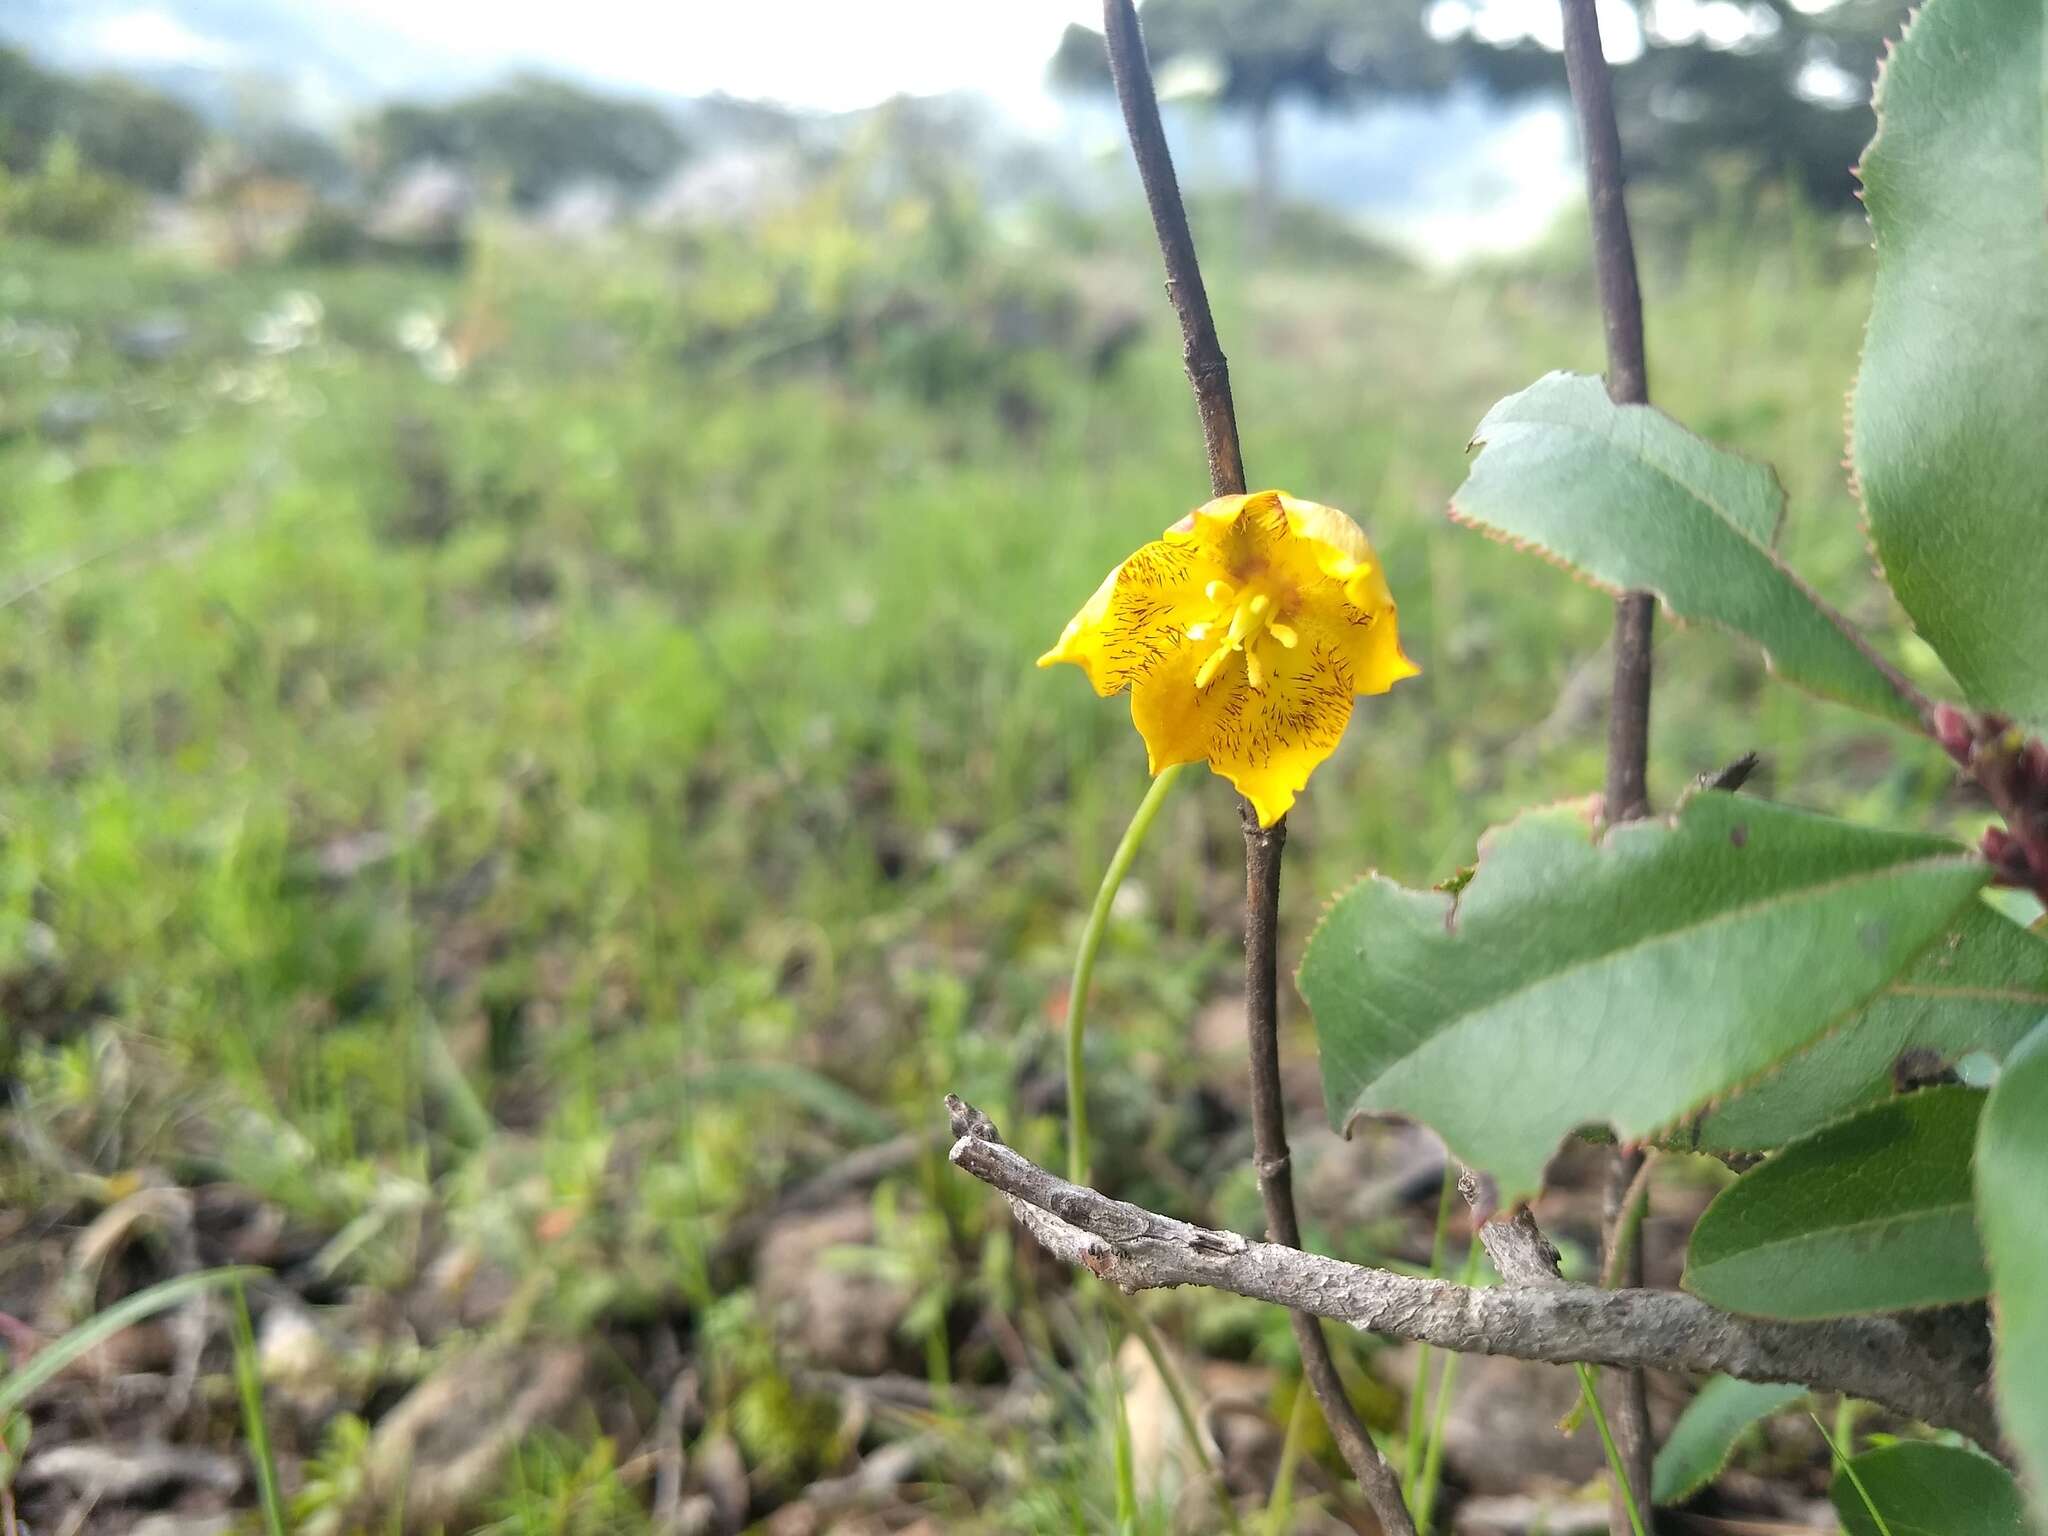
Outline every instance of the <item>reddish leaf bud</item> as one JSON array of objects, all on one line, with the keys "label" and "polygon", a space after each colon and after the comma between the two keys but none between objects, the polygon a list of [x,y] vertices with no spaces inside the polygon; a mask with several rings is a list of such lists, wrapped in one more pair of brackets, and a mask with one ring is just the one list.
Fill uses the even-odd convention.
[{"label": "reddish leaf bud", "polygon": [[1934,735],[1943,748],[1957,762],[1965,765],[1969,764],[1973,733],[1969,719],[1952,705],[1942,703],[1935,706],[1933,721]]}]

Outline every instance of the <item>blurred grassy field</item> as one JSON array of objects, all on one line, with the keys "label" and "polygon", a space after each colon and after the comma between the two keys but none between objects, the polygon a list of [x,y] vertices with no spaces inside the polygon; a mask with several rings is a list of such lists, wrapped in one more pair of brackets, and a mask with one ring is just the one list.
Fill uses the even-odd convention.
[{"label": "blurred grassy field", "polygon": [[[1138,345],[1099,376],[1044,356],[922,392],[867,375],[693,351],[673,320],[691,277],[651,244],[566,254],[495,234],[464,273],[397,267],[212,273],[120,250],[0,250],[0,691],[0,1064],[13,1082],[2,1310],[49,1321],[54,1293],[78,1316],[119,1288],[89,1274],[53,1292],[68,1234],[156,1168],[184,1186],[233,1186],[288,1223],[295,1289],[340,1315],[367,1295],[408,1293],[451,1251],[504,1277],[504,1297],[472,1331],[602,1339],[632,1377],[631,1341],[666,1326],[704,1353],[704,1415],[739,1445],[763,1505],[834,1464],[723,1238],[785,1183],[906,1132],[936,1133],[939,1095],[958,1090],[1041,1154],[1057,1147],[1057,1021],[1078,917],[1145,780],[1124,707],[1031,663],[1113,561],[1203,498],[1202,455],[1150,253],[1136,242],[1040,259],[1146,320]],[[1423,678],[1362,709],[1294,816],[1286,915],[1294,948],[1323,897],[1369,866],[1424,883],[1469,862],[1480,830],[1522,805],[1598,787],[1607,600],[1441,516],[1484,408],[1551,367],[1598,368],[1598,326],[1569,257],[1444,279],[1292,256],[1284,233],[1215,218],[1201,229],[1254,477],[1353,511],[1380,545]],[[1867,301],[1868,254],[1826,222],[1779,210],[1670,243],[1649,278],[1653,394],[1693,427],[1776,464],[1791,493],[1790,559],[1918,674],[1931,667],[1871,575],[1841,468],[1841,415]],[[1096,1131],[1117,1188],[1248,1220],[1248,1186],[1202,1159],[1199,1092],[1217,1070],[1184,1047],[1192,1019],[1232,987],[1237,838],[1228,787],[1204,775],[1171,804],[1124,903],[1097,984]],[[1948,784],[1941,762],[1856,717],[1779,689],[1725,636],[1661,631],[1653,793],[1667,805],[1695,774],[1757,748],[1767,794],[1874,819],[1922,820]],[[886,1180],[860,1262],[915,1289],[900,1343],[932,1381],[990,1374],[975,1319],[1044,1310],[980,1190],[948,1176],[936,1143]],[[944,1530],[1098,1529],[1108,1452],[1083,1406],[1019,1453],[1030,1471],[932,1483],[929,1508]],[[635,1529],[617,1416],[599,1415],[515,1464],[505,1530]],[[449,1346],[346,1330],[355,1407],[386,1400]],[[344,1506],[352,1441],[330,1428],[323,1445],[285,1445],[306,1511]],[[167,313],[189,334],[161,361],[124,336]],[[615,1459],[572,1451],[604,1430]]]}]

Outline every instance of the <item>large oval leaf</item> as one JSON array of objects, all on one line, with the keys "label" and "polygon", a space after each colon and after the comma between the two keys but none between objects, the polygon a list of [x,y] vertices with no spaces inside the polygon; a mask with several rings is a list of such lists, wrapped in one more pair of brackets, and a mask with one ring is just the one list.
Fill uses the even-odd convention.
[{"label": "large oval leaf", "polygon": [[1704,1488],[1721,1473],[1744,1434],[1759,1421],[1807,1397],[1809,1388],[1797,1385],[1748,1382],[1725,1376],[1716,1376],[1707,1381],[1689,1403],[1656,1455],[1653,1468],[1653,1502],[1660,1506],[1681,1502]]},{"label": "large oval leaf", "polygon": [[1770,468],[1709,444],[1650,406],[1614,404],[1599,379],[1555,372],[1492,407],[1474,434],[1482,448],[1452,504],[1452,517],[1541,551],[1611,590],[1653,591],[1675,616],[1723,625],[1761,644],[1774,671],[1807,690],[1909,724],[1917,715],[1842,619],[1781,563],[1772,548],[1785,508],[1784,491]]},{"label": "large oval leaf", "polygon": [[1927,1442],[1901,1442],[1864,1452],[1837,1470],[1829,1494],[1848,1536],[2017,1536],[2028,1536],[2023,1499],[2011,1475],[2001,1466],[1975,1451]]},{"label": "large oval leaf", "polygon": [[1935,938],[1987,877],[1985,867],[1942,839],[1869,829],[1733,795],[1706,792],[1689,799],[1675,818],[1618,825],[1597,836],[1582,807],[1532,812],[1482,840],[1478,871],[1460,894],[1409,891],[1375,876],[1339,897],[1310,941],[1297,979],[1316,1019],[1328,1109],[1339,1126],[1365,1111],[1405,1114],[1433,1126],[1464,1163],[1495,1176],[1508,1203],[1536,1193],[1546,1159],[1574,1127],[1602,1121],[1630,1138],[1647,1136],[1767,1069],[1860,1006]]},{"label": "large oval leaf", "polygon": [[1859,168],[1878,253],[1874,302],[1853,407],[1852,454],[1873,540],[1897,597],[1974,702],[2038,723],[2048,722],[2048,540],[2041,537],[2044,496],[2048,496],[2048,219],[2045,215],[2043,0],[1930,0],[1891,54],[1878,93],[1879,129]]},{"label": "large oval leaf", "polygon": [[1703,1299],[1729,1311],[1782,1319],[1814,1319],[1970,1301],[1988,1293],[1989,1281],[1973,1218],[1972,1159],[1984,1093],[1961,1087],[1937,1087],[1876,1106],[1791,1144],[1722,1191],[1698,1221],[1689,1244],[1684,1286]]},{"label": "large oval leaf", "polygon": [[1979,1217],[1994,1287],[1995,1381],[2002,1425],[2037,1487],[2048,1487],[2048,1220],[2044,1220],[2048,1182],[2048,1018],[2043,1021],[2006,1063],[1989,1097],[1979,1132],[1976,1170]]},{"label": "large oval leaf", "polygon": [[1883,1100],[1895,1092],[1894,1068],[1913,1052],[1924,1054],[1922,1069],[1949,1065],[1974,1052],[2002,1059],[2048,1010],[2048,938],[2020,926],[1981,900],[1965,907],[1954,926],[1854,1017],[1674,1138],[1675,1144],[1706,1151],[1767,1150],[1803,1136],[1861,1106]]}]

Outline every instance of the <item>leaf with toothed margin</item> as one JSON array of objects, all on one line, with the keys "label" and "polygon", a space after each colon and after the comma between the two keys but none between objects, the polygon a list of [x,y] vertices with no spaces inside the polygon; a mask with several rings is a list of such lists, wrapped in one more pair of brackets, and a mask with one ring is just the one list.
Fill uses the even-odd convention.
[{"label": "leaf with toothed margin", "polygon": [[1554,372],[1491,408],[1474,435],[1481,448],[1451,506],[1452,518],[1540,552],[1611,591],[1650,590],[1677,619],[1709,621],[1755,640],[1778,675],[1806,690],[1900,722],[1915,723],[1915,711],[1838,617],[1773,552],[1786,497],[1772,469],[1706,442],[1650,406],[1613,404],[1598,378]]},{"label": "leaf with toothed margin", "polygon": [[1608,1124],[1628,1140],[1649,1136],[1762,1073],[1857,1009],[1939,936],[1989,875],[1987,867],[1944,839],[1866,828],[1732,794],[1697,793],[1672,817],[1594,830],[1583,805],[1533,811],[1482,839],[1477,874],[1458,896],[1410,890],[1373,876],[1336,899],[1308,944],[1297,981],[1315,1016],[1327,1105],[1339,1127],[1368,1112],[1405,1115],[1433,1127],[1463,1163],[1494,1178],[1509,1205],[1538,1193],[1545,1163],[1565,1135],[1590,1122]]},{"label": "leaf with toothed margin", "polygon": [[2048,156],[2048,73],[2043,0],[1929,0],[1891,53],[1877,90],[1878,132],[1858,167],[1877,248],[1873,305],[1852,404],[1851,455],[1873,543],[1899,601],[1975,705],[2048,724],[2048,543],[2041,533],[2048,500]]},{"label": "leaf with toothed margin", "polygon": [[1896,1091],[1894,1066],[1919,1052],[1924,1070],[1949,1067],[1972,1053],[2002,1059],[2048,1010],[2048,935],[2033,933],[1981,900],[1965,906],[1954,924],[1856,1016],[1672,1137],[1673,1147],[1710,1152],[1767,1150],[1795,1139],[1852,1110],[1885,1099]]}]

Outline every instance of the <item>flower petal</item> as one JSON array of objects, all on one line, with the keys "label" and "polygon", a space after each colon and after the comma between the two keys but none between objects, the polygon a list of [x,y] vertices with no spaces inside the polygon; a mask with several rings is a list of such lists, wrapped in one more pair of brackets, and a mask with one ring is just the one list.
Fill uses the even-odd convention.
[{"label": "flower petal", "polygon": [[1342,654],[1358,695],[1385,694],[1397,681],[1420,674],[1420,669],[1404,652],[1399,641],[1397,610],[1377,569],[1329,594],[1329,600],[1305,606],[1295,623],[1304,639],[1323,643]]},{"label": "flower petal", "polygon": [[1359,525],[1339,509],[1280,495],[1293,534],[1311,544],[1320,573],[1338,585],[1335,594],[1319,589],[1307,609],[1315,616],[1304,625],[1340,648],[1349,663],[1360,695],[1385,694],[1396,681],[1419,674],[1421,669],[1401,650],[1396,610],[1379,558]]},{"label": "flower petal", "polygon": [[1189,513],[1168,530],[1167,539],[1191,541],[1218,565],[1236,572],[1269,561],[1282,550],[1291,530],[1281,492],[1269,491],[1216,498]]},{"label": "flower petal", "polygon": [[1338,509],[1275,492],[1293,534],[1319,545],[1319,563],[1325,572],[1341,580],[1359,565],[1377,565],[1377,557],[1364,531],[1353,519]]},{"label": "flower petal", "polygon": [[1113,695],[1149,673],[1164,659],[1185,648],[1188,625],[1204,616],[1215,606],[1203,597],[1204,584],[1223,575],[1194,542],[1181,534],[1147,544],[1116,567],[1066,627],[1057,645],[1038,659],[1040,668],[1067,661],[1082,667],[1098,695]]},{"label": "flower petal", "polygon": [[1263,688],[1253,689],[1243,659],[1233,657],[1207,688],[1196,689],[1193,676],[1204,658],[1202,646],[1188,646],[1139,680],[1132,693],[1133,721],[1147,745],[1152,773],[1172,764],[1205,759],[1252,803],[1264,827],[1284,816],[1314,769],[1335,750],[1351,714],[1355,682],[1348,658],[1327,637],[1305,634],[1293,649],[1274,646],[1262,651]]}]

